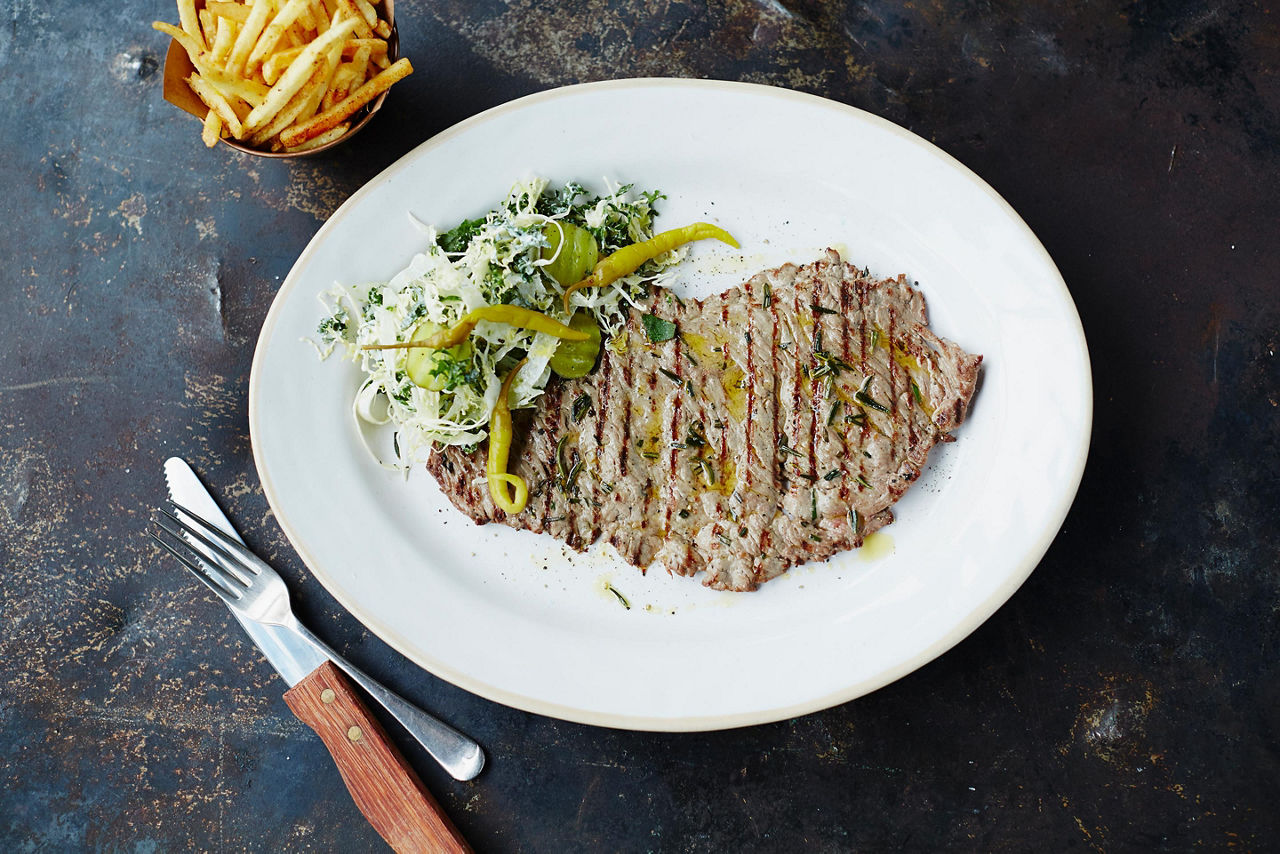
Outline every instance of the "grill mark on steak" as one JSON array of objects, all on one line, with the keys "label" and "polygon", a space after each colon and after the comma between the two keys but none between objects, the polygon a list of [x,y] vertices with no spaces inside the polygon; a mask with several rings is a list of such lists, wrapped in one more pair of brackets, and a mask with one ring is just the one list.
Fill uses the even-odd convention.
[{"label": "grill mark on steak", "polygon": [[[645,309],[678,325],[675,341],[650,343],[635,311],[626,320],[624,353],[605,347],[598,371],[580,380],[551,382],[534,410],[519,413],[509,469],[529,481],[532,497],[525,511],[510,518],[493,506],[483,479],[485,450],[441,449],[427,464],[447,496],[478,523],[496,521],[537,532],[546,531],[579,550],[602,538],[613,544],[623,558],[643,569],[655,561],[674,574],[703,574],[703,583],[719,589],[750,590],[796,564],[860,545],[867,536],[893,519],[891,505],[921,473],[931,448],[964,419],[982,357],[970,355],[927,330],[923,298],[900,278],[873,282],[831,253],[802,268],[791,264],[758,274],[741,287],[697,303],[660,299]],[[568,466],[582,460],[575,485],[557,476],[556,447],[562,436]],[[814,376],[818,341],[825,353],[840,356],[827,377]],[[864,377],[872,378],[867,393],[891,411],[883,414],[854,400]],[[576,423],[569,413],[580,394],[587,394],[592,404]],[[687,441],[697,424],[706,445]],[[836,399],[842,408],[831,425],[826,420]],[[920,405],[910,388],[916,381],[926,404]],[[768,306],[763,303],[764,287],[773,289]],[[843,420],[862,412],[861,425]],[[700,459],[716,476],[703,476]]]}]

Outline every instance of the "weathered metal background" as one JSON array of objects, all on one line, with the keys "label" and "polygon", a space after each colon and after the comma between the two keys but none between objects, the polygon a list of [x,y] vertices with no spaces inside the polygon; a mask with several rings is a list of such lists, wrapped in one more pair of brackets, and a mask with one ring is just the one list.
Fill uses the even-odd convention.
[{"label": "weathered metal background", "polygon": [[[404,694],[475,734],[493,759],[477,782],[452,783],[414,751],[409,755],[479,851],[1185,850],[1194,846],[1272,851],[1280,832],[1274,795],[1280,775],[1280,368],[1280,17],[1268,3],[826,2],[795,0],[397,3],[403,48],[418,67],[356,144],[311,161],[266,162],[200,146],[196,122],[161,101],[159,67],[166,41],[148,23],[177,16],[169,3],[6,0],[0,30],[0,278],[0,847],[3,851],[362,850],[381,844],[354,808],[321,743],[286,711],[281,684],[217,604],[143,538],[150,507],[162,496],[158,464],[172,452],[188,456],[219,491],[250,542],[283,571],[316,632]],[[652,735],[576,726],[495,706],[420,672],[371,636],[312,581],[277,529],[257,483],[246,429],[246,385],[255,336],[279,283],[316,228],[351,192],[417,143],[463,118],[519,95],[571,82],[641,75],[700,76],[786,85],[871,110],[933,141],[987,179],[1029,221],[1061,268],[1082,315],[1093,357],[1097,412],[1091,461],[1073,511],[1041,566],[1014,599],[960,646],[915,674],[854,703],[783,723],[712,734]]]}]

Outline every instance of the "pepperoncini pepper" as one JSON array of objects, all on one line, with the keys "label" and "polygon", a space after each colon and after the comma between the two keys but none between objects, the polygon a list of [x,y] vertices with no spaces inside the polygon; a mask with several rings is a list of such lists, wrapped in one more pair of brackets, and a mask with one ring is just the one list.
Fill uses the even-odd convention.
[{"label": "pepperoncini pepper", "polygon": [[428,338],[423,342],[423,346],[439,349],[454,347],[466,339],[480,320],[492,321],[548,334],[558,338],[574,341],[587,340],[587,333],[573,329],[538,311],[512,305],[501,304],[481,307],[470,312],[452,327]]},{"label": "pepperoncini pepper", "polygon": [[648,240],[622,247],[599,261],[589,276],[567,288],[563,297],[565,313],[570,313],[570,297],[576,291],[589,286],[604,286],[635,271],[646,262],[681,245],[703,239],[714,238],[738,249],[739,244],[733,236],[723,229],[710,223],[700,222],[662,232]]},{"label": "pepperoncini pepper", "polygon": [[444,349],[455,347],[464,342],[480,321],[486,320],[546,333],[558,338],[574,341],[585,341],[590,337],[587,332],[573,329],[538,311],[512,305],[501,304],[484,306],[468,313],[452,327],[423,338],[415,335],[414,340],[389,344],[367,344],[362,346],[361,350],[411,349],[415,348]]},{"label": "pepperoncini pepper", "polygon": [[[523,479],[507,472],[508,458],[513,435],[512,419],[508,397],[515,378],[526,363],[522,359],[508,374],[504,380],[490,416],[486,473],[490,495],[496,505],[509,515],[519,513],[525,508],[528,497],[528,487]],[[514,489],[514,499],[508,492],[508,484]]]}]

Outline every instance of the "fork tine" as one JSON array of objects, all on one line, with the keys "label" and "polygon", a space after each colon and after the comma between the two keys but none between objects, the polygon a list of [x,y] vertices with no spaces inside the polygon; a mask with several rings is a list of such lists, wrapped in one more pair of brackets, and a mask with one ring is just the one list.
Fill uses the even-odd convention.
[{"label": "fork tine", "polygon": [[199,559],[193,560],[189,555],[195,554],[187,543],[166,529],[160,529],[181,544],[181,548],[175,546],[153,532],[150,533],[151,538],[185,566],[189,571],[203,582],[221,598],[230,602],[238,600],[242,594],[225,586],[220,576],[211,575],[203,561]]},{"label": "fork tine", "polygon": [[182,540],[208,564],[210,569],[216,571],[234,586],[249,587],[252,583],[252,577],[236,556],[172,512],[162,506],[154,520],[157,526]]},{"label": "fork tine", "polygon": [[181,513],[201,527],[204,532],[210,535],[220,542],[230,555],[234,555],[248,569],[258,575],[262,561],[240,541],[229,535],[220,528],[192,511],[172,500],[164,502],[172,512],[168,514],[177,518],[176,514]]}]

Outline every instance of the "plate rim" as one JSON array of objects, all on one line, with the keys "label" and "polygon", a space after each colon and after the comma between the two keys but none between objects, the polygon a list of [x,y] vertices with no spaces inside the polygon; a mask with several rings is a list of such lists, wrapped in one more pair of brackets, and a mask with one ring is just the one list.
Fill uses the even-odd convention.
[{"label": "plate rim", "polygon": [[[420,668],[464,690],[505,706],[573,722],[616,729],[661,732],[714,731],[775,722],[830,708],[874,692],[935,660],[971,634],[1012,597],[1044,558],[1074,502],[1085,470],[1092,433],[1094,401],[1091,363],[1079,311],[1055,262],[1034,232],[1011,205],[983,179],[950,154],[919,135],[873,113],[828,98],[766,84],[706,79],[644,77],[581,83],[539,91],[494,106],[438,132],[407,151],[348,197],[315,233],[293,263],[264,318],[255,346],[249,377],[248,420],[252,453],[264,494],[278,525],[309,571],[346,611],[393,649]],[[666,87],[713,92],[745,92],[839,111],[891,133],[902,142],[925,150],[993,201],[1021,231],[1052,276],[1052,283],[1072,310],[1067,322],[1082,359],[1083,424],[1069,477],[1070,487],[1058,493],[1058,506],[1046,515],[1057,523],[1045,526],[1038,544],[1024,553],[1020,562],[989,595],[939,639],[897,665],[822,696],[790,704],[734,714],[688,715],[669,717],[591,711],[532,697],[476,679],[418,649],[411,650],[399,633],[366,612],[348,593],[316,567],[320,565],[281,511],[278,492],[269,475],[256,426],[259,418],[259,386],[267,347],[286,300],[300,278],[299,270],[320,244],[365,196],[431,149],[500,115],[586,91],[629,90]]]}]

